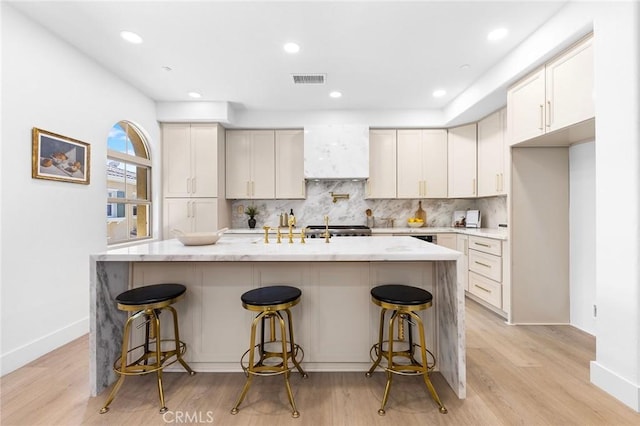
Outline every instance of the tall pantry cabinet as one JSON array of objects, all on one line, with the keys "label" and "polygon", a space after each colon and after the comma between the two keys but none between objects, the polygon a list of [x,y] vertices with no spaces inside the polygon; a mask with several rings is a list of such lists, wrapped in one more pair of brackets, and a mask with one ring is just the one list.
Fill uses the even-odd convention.
[{"label": "tall pantry cabinet", "polygon": [[163,195],[163,239],[174,238],[171,231],[177,229],[186,232],[200,232],[213,231],[228,226],[230,217],[230,207],[225,198],[224,186],[225,166],[225,132],[223,127],[214,123],[162,123],[162,141],[163,153],[162,157]]}]

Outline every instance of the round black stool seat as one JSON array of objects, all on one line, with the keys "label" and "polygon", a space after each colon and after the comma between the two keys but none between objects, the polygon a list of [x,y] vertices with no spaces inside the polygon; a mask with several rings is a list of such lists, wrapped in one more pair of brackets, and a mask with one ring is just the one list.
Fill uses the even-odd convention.
[{"label": "round black stool seat", "polygon": [[246,292],[241,296],[242,303],[246,305],[263,306],[280,305],[292,302],[301,297],[301,290],[295,287],[289,286],[271,286],[254,289]]},{"label": "round black stool seat", "polygon": [[116,297],[116,302],[123,305],[147,305],[159,303],[171,300],[183,295],[186,291],[186,286],[179,284],[155,284],[136,288],[123,292]]},{"label": "round black stool seat", "polygon": [[433,298],[431,293],[423,289],[411,286],[394,284],[375,286],[371,291],[371,296],[379,301],[395,305],[421,305],[431,303]]}]

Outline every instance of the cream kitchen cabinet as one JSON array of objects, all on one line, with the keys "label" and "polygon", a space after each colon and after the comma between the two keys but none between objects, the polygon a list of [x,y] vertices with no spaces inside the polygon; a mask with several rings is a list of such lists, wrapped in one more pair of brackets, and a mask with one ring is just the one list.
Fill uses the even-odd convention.
[{"label": "cream kitchen cabinet", "polygon": [[478,188],[477,189],[479,197],[506,195],[505,180],[506,135],[506,109],[502,109],[492,114],[478,122],[477,159]]},{"label": "cream kitchen cabinet", "polygon": [[275,199],[275,130],[226,130],[226,198],[231,199]]},{"label": "cream kitchen cabinet", "polygon": [[214,124],[200,124],[168,123],[162,125],[163,157],[163,193],[165,197],[218,197],[218,188],[218,126]]},{"label": "cream kitchen cabinet", "polygon": [[177,229],[184,232],[205,232],[216,231],[221,227],[218,221],[218,198],[164,198],[163,235],[167,238],[173,238],[172,230]]},{"label": "cream kitchen cabinet", "polygon": [[397,146],[396,148],[397,137],[395,129],[371,129],[369,133],[369,178],[367,181],[366,194],[367,198],[396,198],[397,194]]},{"label": "cream kitchen cabinet", "polygon": [[447,130],[439,129],[405,129],[397,131],[397,198],[447,198]]},{"label": "cream kitchen cabinet", "polygon": [[484,302],[502,311],[503,309],[503,261],[502,254],[503,252],[502,241],[483,237],[468,236],[468,289],[469,293]]},{"label": "cream kitchen cabinet", "polygon": [[301,130],[275,130],[275,198],[280,199],[304,199],[306,195],[306,189],[304,175],[304,132]]},{"label": "cream kitchen cabinet", "polygon": [[170,230],[177,229],[186,232],[212,231],[229,226],[230,205],[225,198],[225,135],[224,128],[217,124],[208,124],[170,123],[162,125],[163,147],[163,196],[162,234],[165,239],[174,238]]},{"label": "cream kitchen cabinet", "polygon": [[593,118],[595,114],[593,95],[593,39],[590,35],[539,69],[509,88],[507,99],[509,136],[510,144],[516,144]]},{"label": "cream kitchen cabinet", "polygon": [[448,194],[449,198],[475,197],[477,193],[476,187],[477,183],[477,136],[476,123],[449,129],[448,134]]}]

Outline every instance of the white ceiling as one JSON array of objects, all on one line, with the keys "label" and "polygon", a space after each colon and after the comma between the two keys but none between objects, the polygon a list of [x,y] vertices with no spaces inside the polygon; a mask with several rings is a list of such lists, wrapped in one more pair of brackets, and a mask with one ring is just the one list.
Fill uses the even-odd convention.
[{"label": "white ceiling", "polygon": [[[238,109],[284,111],[442,109],[564,6],[566,1],[497,1],[366,1],[344,2],[308,1],[284,2],[262,1],[142,1],[9,1],[18,9],[156,101],[188,101],[187,92],[196,91],[202,94],[201,100],[230,102]],[[326,73],[326,85],[293,85],[291,73]],[[509,29],[508,38],[495,43],[487,41],[487,33],[500,25]],[[139,45],[128,44],[118,36],[123,29],[138,33],[145,41]],[[281,47],[289,40],[298,43],[302,48],[297,55],[286,54]],[[440,87],[447,90],[447,96],[436,99],[431,93]],[[342,99],[332,99],[327,95],[333,90],[342,91]]]}]

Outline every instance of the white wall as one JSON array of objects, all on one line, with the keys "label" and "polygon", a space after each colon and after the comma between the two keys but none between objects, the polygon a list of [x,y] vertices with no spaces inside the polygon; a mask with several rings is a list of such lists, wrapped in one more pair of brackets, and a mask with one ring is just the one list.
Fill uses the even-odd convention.
[{"label": "white wall", "polygon": [[[595,142],[591,141],[574,145],[569,148],[569,162],[570,212],[569,216],[570,238],[570,324],[591,334],[596,334],[596,323],[593,313],[593,306],[596,302],[596,294],[595,219],[596,202],[595,197]],[[621,214],[620,221],[625,219]]]},{"label": "white wall", "polygon": [[[636,2],[608,2],[596,12],[594,22],[594,42],[596,121],[596,271],[596,301],[598,308],[596,331],[596,359],[591,365],[591,381],[640,412],[640,157],[640,56],[640,4]],[[624,226],[618,225],[623,215],[632,219]]]},{"label": "white wall", "polygon": [[[2,375],[71,340],[88,332],[89,300],[89,254],[106,250],[106,179],[105,168],[107,135],[113,124],[124,119],[135,122],[147,131],[152,143],[151,151],[155,166],[159,166],[159,129],[155,117],[155,106],[152,101],[107,72],[97,64],[35,25],[2,1],[2,148],[2,213],[1,304],[2,340],[1,353]],[[87,186],[77,184],[31,179],[31,130],[34,126],[91,143],[91,183]],[[159,189],[159,182],[156,176],[152,185]]]}]

